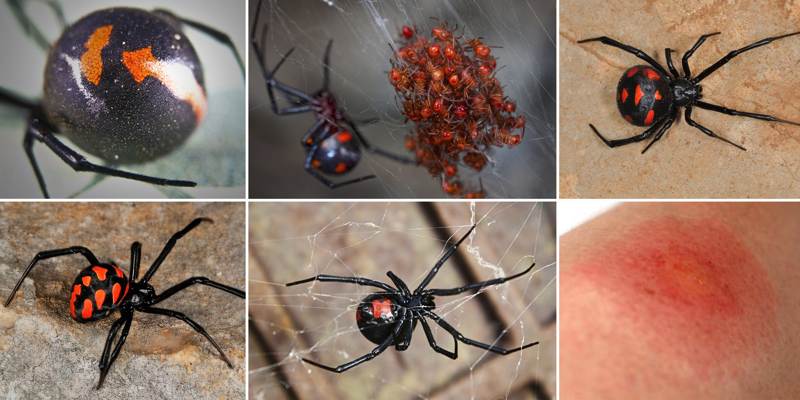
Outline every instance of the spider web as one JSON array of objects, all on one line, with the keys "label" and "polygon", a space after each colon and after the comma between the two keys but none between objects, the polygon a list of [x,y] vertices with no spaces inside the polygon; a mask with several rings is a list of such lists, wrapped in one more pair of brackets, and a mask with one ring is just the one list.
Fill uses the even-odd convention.
[{"label": "spider web", "polygon": [[[297,205],[252,203],[250,211],[250,250],[249,301],[250,319],[249,378],[250,396],[254,399],[338,397],[357,399],[446,398],[548,398],[555,389],[555,324],[556,284],[554,203],[479,203],[390,204],[368,203],[306,203]],[[460,342],[456,361],[432,351],[421,326],[416,328],[409,349],[398,353],[392,346],[375,358],[341,374],[330,373],[300,360],[305,357],[334,367],[364,355],[376,347],[359,333],[354,311],[362,298],[374,292],[373,288],[344,283],[315,282],[286,288],[284,283],[322,274],[365,277],[389,283],[386,272],[392,270],[413,290],[443,253],[447,239],[458,240],[474,223],[478,226],[443,267],[428,287],[447,288],[519,273],[536,261],[531,273],[504,284],[456,296],[436,297],[436,313],[469,338],[508,349],[539,340],[541,344],[503,357]],[[437,344],[452,351],[453,337],[429,319]]]},{"label": "spider web", "polygon": [[[331,55],[331,89],[343,110],[356,120],[379,119],[377,123],[358,126],[372,144],[395,153],[409,154],[403,146],[403,138],[413,128],[411,123],[405,123],[387,76],[391,54],[390,43],[396,48],[400,30],[403,25],[415,26],[427,35],[438,20],[456,24],[465,38],[483,37],[486,44],[500,47],[492,51],[498,58],[498,78],[504,86],[506,95],[517,102],[518,113],[525,116],[527,123],[524,141],[516,147],[491,150],[490,163],[480,174],[471,173],[465,165],[461,167],[466,189],[478,190],[481,181],[490,197],[521,198],[555,198],[555,24],[556,7],[554,1],[512,0],[456,2],[346,0],[332,1],[310,0],[288,1],[266,0],[259,25],[268,27],[267,33],[259,38],[264,49],[267,67],[272,68],[290,48],[296,48],[275,76],[278,80],[309,93],[315,93],[322,85],[323,55],[328,39],[334,39]],[[331,191],[303,171],[304,151],[298,141],[315,120],[312,114],[278,116],[272,113],[259,66],[251,50],[249,65],[251,71],[249,88],[251,176],[257,177],[250,182],[251,193],[258,197],[320,197],[444,197],[439,182],[420,167],[403,165],[372,154],[365,154],[359,166],[347,176],[354,177],[375,173],[376,179]],[[257,1],[250,1],[250,21],[252,25]]]}]

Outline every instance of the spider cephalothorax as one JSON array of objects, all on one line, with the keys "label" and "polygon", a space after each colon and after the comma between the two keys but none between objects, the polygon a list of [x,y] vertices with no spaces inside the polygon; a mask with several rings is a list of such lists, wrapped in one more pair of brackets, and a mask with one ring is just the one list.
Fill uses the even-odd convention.
[{"label": "spider cephalothorax", "polygon": [[43,251],[37,254],[29,264],[11,292],[4,305],[8,307],[22,283],[37,263],[45,259],[75,254],[81,254],[90,264],[80,271],[72,286],[69,301],[70,316],[76,321],[83,323],[98,320],[108,316],[114,311],[119,311],[121,315],[111,326],[99,363],[100,375],[97,388],[101,387],[110,368],[119,354],[126,340],[135,312],[163,315],[181,320],[207,339],[231,369],[232,364],[220,347],[203,327],[182,313],[171,310],[152,307],[194,284],[210,286],[241,298],[246,297],[243,291],[211,280],[205,277],[192,277],[158,294],[149,282],[178,240],[202,222],[212,220],[205,218],[198,218],[172,236],[156,259],[141,279],[137,281],[141,254],[141,243],[135,242],[131,247],[130,275],[126,276],[118,266],[110,263],[101,263],[88,248],[79,246]]},{"label": "spider cephalothorax", "polygon": [[[527,274],[534,267],[535,263],[523,271],[514,275],[484,281],[450,289],[426,289],[441,267],[476,227],[473,227],[457,242],[448,246],[442,256],[416,289],[412,292],[400,278],[390,271],[386,273],[396,287],[382,282],[360,277],[347,277],[328,275],[320,275],[286,284],[290,286],[316,281],[350,283],[378,288],[382,291],[370,294],[360,301],[356,309],[356,320],[360,331],[365,338],[378,345],[375,349],[365,355],[336,367],[327,366],[305,358],[303,360],[318,367],[334,372],[340,373],[374,358],[393,344],[398,351],[404,351],[409,347],[414,330],[418,322],[422,325],[427,339],[433,350],[450,358],[457,359],[458,342],[477,347],[499,354],[505,355],[539,344],[532,342],[516,348],[508,349],[476,341],[463,336],[459,331],[435,313],[434,296],[446,296],[459,294],[468,291],[477,291],[489,286],[500,284]],[[427,319],[428,317],[453,336],[455,349],[451,352],[439,346],[435,340]]]},{"label": "spider cephalothorax", "polygon": [[581,43],[596,41],[618,48],[635,55],[649,64],[634,66],[625,71],[619,81],[616,97],[618,108],[624,119],[633,125],[649,127],[638,135],[623,139],[608,140],[590,123],[590,127],[607,146],[614,147],[641,141],[652,137],[651,142],[641,151],[644,153],[667,132],[677,118],[681,107],[685,108],[684,117],[687,123],[709,136],[723,141],[745,151],[745,148],[722,137],[692,119],[693,106],[700,108],[725,114],[796,125],[800,124],[769,115],[739,111],[702,101],[702,88],[700,82],[719,68],[741,53],[770,43],[776,40],[800,34],[800,32],[765,38],[742,48],[732,51],[694,77],[687,61],[706,39],[720,33],[717,32],[701,36],[690,50],[683,54],[682,61],[683,75],[674,67],[671,56],[673,49],[665,48],[665,56],[668,70],[643,51],[604,36],[577,41]]},{"label": "spider cephalothorax", "polygon": [[[343,175],[355,168],[361,158],[361,147],[372,153],[406,164],[413,163],[415,161],[372,146],[357,128],[355,121],[346,115],[338,106],[335,96],[330,90],[330,53],[333,41],[328,42],[323,60],[323,87],[314,94],[309,94],[275,79],[275,75],[280,67],[294,50],[290,48],[271,71],[265,66],[263,49],[256,36],[262,4],[259,0],[251,33],[251,42],[265,81],[272,111],[278,115],[287,115],[307,113],[314,113],[316,121],[304,135],[301,142],[306,153],[304,168],[307,172],[322,183],[332,189],[374,178],[376,175],[368,175],[340,182],[333,182],[323,175]],[[279,108],[275,96],[275,90],[291,104],[283,108]]]}]

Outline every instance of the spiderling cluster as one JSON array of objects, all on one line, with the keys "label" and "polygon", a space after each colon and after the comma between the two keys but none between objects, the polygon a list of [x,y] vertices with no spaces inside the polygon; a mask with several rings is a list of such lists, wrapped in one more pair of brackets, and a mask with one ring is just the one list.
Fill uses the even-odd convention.
[{"label": "spiderling cluster", "polygon": [[433,28],[430,38],[419,34],[411,27],[403,26],[401,34],[404,45],[394,53],[388,77],[402,102],[402,113],[415,124],[415,129],[406,137],[405,145],[408,150],[415,152],[417,162],[426,168],[433,177],[440,177],[443,191],[451,195],[470,198],[485,197],[483,187],[476,191],[465,191],[459,175],[458,165],[462,164],[480,172],[489,160],[486,153],[493,146],[515,146],[523,139],[525,123],[525,116],[515,116],[516,103],[505,96],[502,86],[496,77],[497,63],[490,48],[478,38],[463,40],[444,23]]}]

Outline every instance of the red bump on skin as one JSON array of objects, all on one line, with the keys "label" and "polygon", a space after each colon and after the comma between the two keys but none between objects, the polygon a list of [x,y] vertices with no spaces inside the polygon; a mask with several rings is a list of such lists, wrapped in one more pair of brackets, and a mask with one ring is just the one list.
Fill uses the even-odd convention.
[{"label": "red bump on skin", "polygon": [[95,273],[99,279],[99,280],[104,281],[106,280],[107,269],[103,267],[97,266],[95,266],[91,268]]},{"label": "red bump on skin", "polygon": [[84,302],[83,308],[81,313],[81,317],[84,319],[89,319],[92,315],[92,311],[93,307],[92,303],[90,299],[85,299]]},{"label": "red bump on skin", "polygon": [[655,356],[670,360],[681,360],[688,372],[673,371],[669,374],[690,373],[698,379],[725,378],[750,373],[743,366],[752,364],[752,358],[768,353],[775,343],[778,332],[776,313],[776,294],[765,269],[753,253],[728,226],[712,218],[682,218],[666,216],[648,220],[617,233],[614,238],[597,246],[592,255],[570,268],[570,274],[592,284],[594,293],[605,299],[626,328],[625,336],[633,337]]}]

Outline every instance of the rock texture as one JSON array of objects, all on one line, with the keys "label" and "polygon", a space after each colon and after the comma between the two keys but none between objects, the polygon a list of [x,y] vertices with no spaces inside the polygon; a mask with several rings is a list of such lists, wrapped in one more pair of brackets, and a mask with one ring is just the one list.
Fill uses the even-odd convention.
[{"label": "rock texture", "polygon": [[[800,150],[800,127],[695,110],[693,118],[718,134],[746,147],[745,152],[707,136],[680,120],[645,156],[640,154],[646,142],[609,150],[588,128],[590,122],[609,137],[620,138],[637,134],[642,130],[625,122],[618,113],[614,99],[617,82],[625,69],[642,62],[631,54],[598,43],[576,44],[579,39],[605,35],[639,48],[663,63],[665,47],[677,50],[680,56],[693,45],[701,34],[720,31],[721,35],[709,39],[694,55],[690,62],[695,74],[731,51],[766,37],[797,31],[800,21],[800,1],[775,1],[680,0],[667,2],[647,1],[641,2],[565,0],[561,2],[560,63],[560,160],[561,164],[560,195],[567,197],[800,197],[800,160],[796,156]],[[745,111],[771,114],[785,119],[800,120],[800,77],[795,71],[800,55],[800,37],[791,37],[741,55],[703,81],[705,101]]]},{"label": "rock texture", "polygon": [[[182,312],[201,324],[220,345],[234,364],[234,369],[229,369],[209,344],[181,321],[137,313],[125,346],[99,392],[94,390],[99,374],[97,364],[110,326],[118,314],[94,323],[78,324],[69,317],[67,303],[70,284],[85,262],[80,255],[44,260],[30,274],[8,308],[0,307],[0,395],[9,398],[82,398],[99,395],[114,398],[244,398],[244,330],[245,304],[243,300],[207,287],[192,287],[163,303],[164,307]],[[179,241],[151,282],[158,292],[191,276],[203,276],[244,289],[244,207],[240,204],[83,203],[79,204],[35,203],[0,203],[0,298],[8,295],[27,264],[38,251],[75,245],[88,246],[101,260],[114,259],[128,273],[130,245],[137,240],[143,243],[142,269],[147,268],[170,236],[197,216],[211,217],[216,223],[201,225]]]}]

